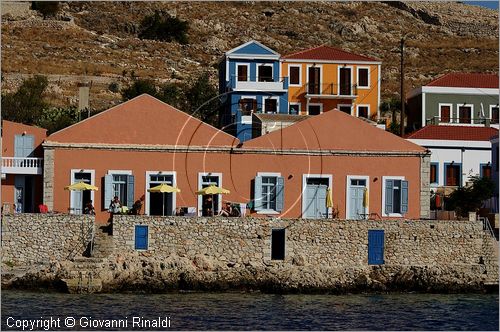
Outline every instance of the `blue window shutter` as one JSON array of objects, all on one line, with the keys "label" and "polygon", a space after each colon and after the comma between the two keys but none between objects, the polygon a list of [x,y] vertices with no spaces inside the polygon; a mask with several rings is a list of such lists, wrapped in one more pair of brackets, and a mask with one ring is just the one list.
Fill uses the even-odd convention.
[{"label": "blue window shutter", "polygon": [[32,135],[25,135],[24,146],[24,156],[27,157],[31,157],[33,156],[34,148],[34,136]]},{"label": "blue window shutter", "polygon": [[127,207],[131,210],[134,203],[134,196],[135,198],[134,189],[134,183],[135,183],[133,175],[128,175],[127,178]]},{"label": "blue window shutter", "polygon": [[107,210],[113,198],[113,193],[112,186],[113,176],[111,175],[105,175],[104,178],[104,195],[103,210]]},{"label": "blue window shutter", "polygon": [[401,213],[404,214],[408,212],[408,181],[401,181]]},{"label": "blue window shutter", "polygon": [[15,135],[14,148],[14,157],[24,157],[23,154],[24,151],[23,146],[23,136],[19,135]]},{"label": "blue window shutter", "polygon": [[255,179],[254,190],[254,210],[257,211],[261,211],[262,209],[262,178],[261,176],[257,176]]},{"label": "blue window shutter", "polygon": [[280,212],[283,210],[284,206],[284,178],[282,177],[277,177],[276,188],[276,211]]},{"label": "blue window shutter", "polygon": [[148,249],[148,226],[142,225],[136,225],[135,228],[135,249],[146,250]]},{"label": "blue window shutter", "polygon": [[393,211],[393,194],[394,180],[386,180],[385,197],[385,213],[388,214],[392,213]]}]

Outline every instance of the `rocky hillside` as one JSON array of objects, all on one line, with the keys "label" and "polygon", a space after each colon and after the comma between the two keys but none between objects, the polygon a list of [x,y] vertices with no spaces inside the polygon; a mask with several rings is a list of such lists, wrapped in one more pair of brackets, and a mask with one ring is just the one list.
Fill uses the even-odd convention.
[{"label": "rocky hillside", "polygon": [[[399,43],[401,36],[407,34],[407,88],[419,86],[444,73],[451,71],[463,71],[490,72],[498,70],[498,11],[458,3],[396,2],[354,2],[350,3],[330,2],[138,2],[64,2],[62,11],[56,18],[44,20],[38,12],[29,10],[29,3],[11,3],[2,1],[2,88],[6,91],[16,88],[25,76],[37,73],[47,75],[50,80],[51,99],[59,105],[77,104],[77,82],[86,78],[92,81],[91,106],[96,110],[105,108],[120,102],[120,93],[109,91],[109,84],[115,83],[122,87],[129,84],[132,71],[138,77],[151,78],[161,82],[190,80],[206,70],[211,73],[216,85],[217,63],[223,52],[251,39],[258,40],[283,54],[325,43],[357,53],[378,58],[383,61],[382,98],[399,94]],[[138,39],[137,34],[141,20],[156,10],[164,11],[189,23],[189,45]]]}]

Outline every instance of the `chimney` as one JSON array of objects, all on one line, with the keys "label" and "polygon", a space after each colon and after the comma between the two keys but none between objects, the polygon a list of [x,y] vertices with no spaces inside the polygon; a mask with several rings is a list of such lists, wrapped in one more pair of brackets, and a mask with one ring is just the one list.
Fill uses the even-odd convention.
[{"label": "chimney", "polygon": [[89,96],[89,92],[91,84],[88,82],[81,82],[77,84],[77,85],[79,89],[79,94],[78,109],[79,111],[88,110],[90,113]]}]

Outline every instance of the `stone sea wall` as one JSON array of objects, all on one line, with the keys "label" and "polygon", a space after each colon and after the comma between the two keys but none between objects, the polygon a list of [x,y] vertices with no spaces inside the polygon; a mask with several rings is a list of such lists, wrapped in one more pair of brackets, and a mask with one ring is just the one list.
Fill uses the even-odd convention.
[{"label": "stone sea wall", "polygon": [[90,216],[59,214],[6,214],[2,216],[1,226],[2,244],[2,263],[9,262],[8,265],[21,266],[25,266],[33,264],[47,264],[54,261],[61,261],[70,258],[75,255],[81,255],[87,246],[91,228],[94,224],[93,220]]},{"label": "stone sea wall", "polygon": [[[327,267],[360,266],[368,266],[368,230],[384,230],[385,240],[384,260],[389,265],[478,264],[484,255],[483,248],[484,231],[480,222],[460,221],[381,221],[278,219],[240,218],[186,218],[178,217],[168,218],[140,216],[118,216],[112,229],[116,253],[133,253],[149,256],[165,257],[174,254],[181,257],[193,258],[197,255],[205,255],[214,260],[232,265],[255,265],[276,264],[280,265],[301,264],[316,264]],[[285,229],[285,259],[281,261],[271,260],[271,229]],[[134,225],[148,225],[149,246],[147,251],[135,251],[134,246]]]},{"label": "stone sea wall", "polygon": [[[81,283],[75,281],[83,276],[83,285],[90,284],[105,292],[134,291],[162,292],[176,289],[193,290],[257,290],[269,292],[327,292],[332,293],[378,291],[409,291],[444,292],[483,291],[491,285],[498,287],[498,242],[484,231],[480,222],[462,221],[377,221],[240,218],[202,218],[135,216],[115,216],[112,237],[99,228],[96,234],[94,257],[86,258],[81,256],[85,248],[81,236],[82,222],[90,226],[92,220],[84,216],[22,214],[4,217],[2,224],[2,241],[3,263],[49,262],[42,267],[22,274],[10,273],[9,278],[1,280],[4,287],[22,288],[67,286]],[[380,265],[368,265],[368,230],[384,230],[384,262]],[[273,229],[285,229],[285,256],[283,260],[271,259]],[[148,226],[148,245],[146,250],[136,250],[136,225]]]}]

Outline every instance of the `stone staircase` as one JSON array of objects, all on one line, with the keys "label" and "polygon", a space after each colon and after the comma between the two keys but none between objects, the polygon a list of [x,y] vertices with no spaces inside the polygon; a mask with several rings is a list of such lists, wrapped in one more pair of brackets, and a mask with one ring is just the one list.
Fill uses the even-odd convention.
[{"label": "stone staircase", "polygon": [[483,235],[482,253],[483,251],[482,261],[486,268],[487,277],[484,284],[491,285],[499,285],[499,243],[490,233],[485,231]]},{"label": "stone staircase", "polygon": [[96,231],[94,239],[93,250],[90,257],[99,258],[105,258],[109,256],[114,250],[113,236],[109,234],[108,230],[104,227],[101,227]]},{"label": "stone staircase", "polygon": [[105,227],[101,227],[96,231],[92,248],[92,250],[87,250],[86,254],[90,254],[90,257],[76,256],[73,260],[74,266],[69,272],[69,278],[62,280],[66,285],[69,292],[72,293],[87,293],[100,292],[102,289],[102,281],[100,273],[106,267],[107,261],[107,257],[113,252],[114,248],[113,237],[110,235]]}]

